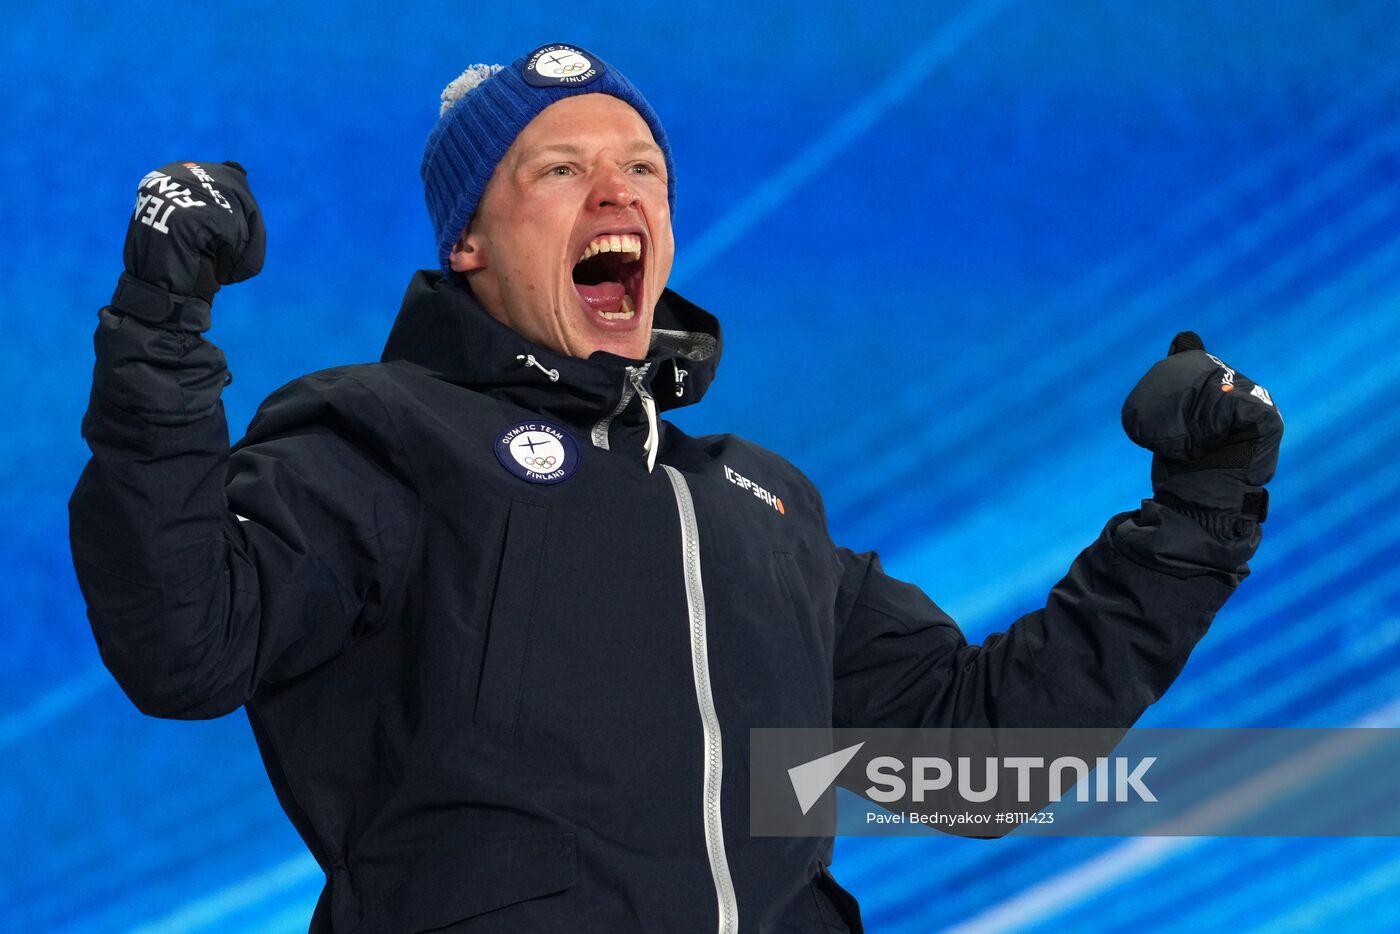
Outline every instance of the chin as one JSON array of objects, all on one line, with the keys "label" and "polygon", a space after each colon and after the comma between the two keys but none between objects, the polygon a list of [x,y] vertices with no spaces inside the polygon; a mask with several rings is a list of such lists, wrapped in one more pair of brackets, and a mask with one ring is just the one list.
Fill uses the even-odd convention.
[{"label": "chin", "polygon": [[634,335],[629,335],[627,339],[595,339],[592,343],[587,355],[600,350],[625,358],[637,360],[644,359],[649,349],[649,331],[648,337],[639,339]]}]

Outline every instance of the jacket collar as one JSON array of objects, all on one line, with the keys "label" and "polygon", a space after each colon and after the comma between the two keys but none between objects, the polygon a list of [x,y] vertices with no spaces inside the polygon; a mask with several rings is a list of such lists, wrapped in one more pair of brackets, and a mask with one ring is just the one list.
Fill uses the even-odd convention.
[{"label": "jacket collar", "polygon": [[[381,359],[413,363],[452,383],[506,396],[522,406],[583,426],[613,413],[622,398],[629,368],[642,364],[600,350],[587,359],[566,356],[535,344],[488,315],[458,276],[422,269],[413,276]],[[668,289],[656,307],[651,346],[642,378],[662,411],[698,402],[713,380],[722,349],[720,326],[713,316]]]}]

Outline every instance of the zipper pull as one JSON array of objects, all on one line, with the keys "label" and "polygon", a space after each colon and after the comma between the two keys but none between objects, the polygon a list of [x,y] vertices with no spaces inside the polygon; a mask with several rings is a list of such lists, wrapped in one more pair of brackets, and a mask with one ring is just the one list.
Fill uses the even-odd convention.
[{"label": "zipper pull", "polygon": [[640,398],[648,423],[648,436],[644,446],[644,451],[647,455],[647,468],[649,473],[653,472],[659,445],[659,434],[655,403],[653,398],[643,383],[643,378],[650,364],[639,367],[627,367],[630,382]]}]

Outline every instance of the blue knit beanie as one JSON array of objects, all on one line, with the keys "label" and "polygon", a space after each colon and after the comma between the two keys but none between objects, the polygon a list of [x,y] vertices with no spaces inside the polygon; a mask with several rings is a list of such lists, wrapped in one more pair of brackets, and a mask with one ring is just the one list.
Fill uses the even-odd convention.
[{"label": "blue knit beanie", "polygon": [[515,138],[536,115],[559,99],[587,93],[604,93],[618,98],[632,106],[647,123],[664,156],[668,181],[668,201],[674,210],[674,168],[669,144],[657,114],[627,78],[593,54],[570,44],[550,44],[521,57],[509,66],[472,65],[443,91],[440,117],[428,139],[420,170],[424,183],[427,206],[435,230],[442,269],[450,272],[450,253],[471,219],[494,170]]}]

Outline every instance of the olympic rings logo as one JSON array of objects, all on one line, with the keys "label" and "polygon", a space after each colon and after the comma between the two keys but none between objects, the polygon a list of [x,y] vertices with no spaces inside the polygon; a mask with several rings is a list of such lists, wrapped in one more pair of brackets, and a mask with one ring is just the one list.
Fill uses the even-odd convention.
[{"label": "olympic rings logo", "polygon": [[553,455],[546,456],[528,456],[522,459],[522,462],[525,466],[545,469],[551,469],[556,465],[557,461]]},{"label": "olympic rings logo", "polygon": [[558,66],[553,69],[554,74],[560,76],[564,76],[578,73],[585,68],[585,64],[579,61],[575,61],[566,65]]}]

